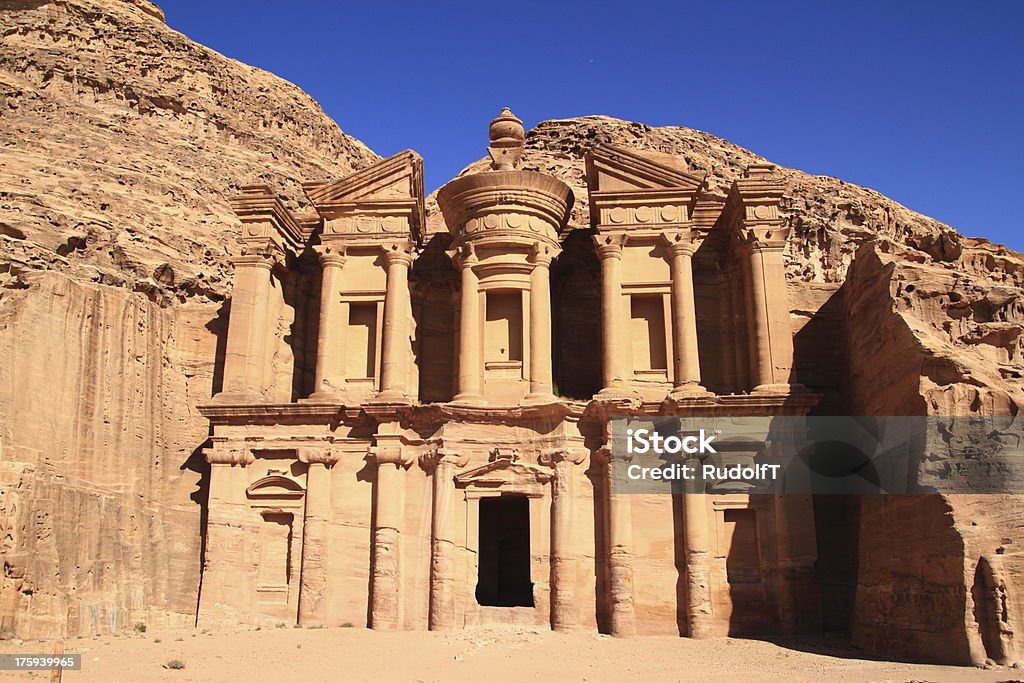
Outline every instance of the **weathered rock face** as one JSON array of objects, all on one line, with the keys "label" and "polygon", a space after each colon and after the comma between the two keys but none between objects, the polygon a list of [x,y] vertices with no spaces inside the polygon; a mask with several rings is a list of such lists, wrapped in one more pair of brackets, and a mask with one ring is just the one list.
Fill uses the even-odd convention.
[{"label": "weathered rock face", "polygon": [[3,231],[11,269],[8,278],[19,279],[30,269],[58,270],[89,280],[145,293],[159,303],[199,296],[219,301],[228,288],[226,256],[236,248],[237,221],[224,199],[244,183],[270,183],[295,206],[303,195],[297,181],[335,177],[378,158],[362,144],[341,132],[306,93],[273,75],[226,58],[166,27],[159,9],[143,0],[133,2],[76,0],[72,2],[3,2],[0,59],[0,129],[3,133]]},{"label": "weathered rock face", "polygon": [[304,92],[274,76],[223,57],[166,27],[160,9],[144,0],[48,2],[0,1],[0,390],[0,553],[3,557],[0,610],[4,635],[53,636],[122,630],[138,624],[194,621],[199,583],[201,511],[205,466],[194,453],[206,438],[207,423],[193,407],[211,396],[218,371],[215,361],[238,226],[225,198],[242,182],[270,183],[299,209],[299,181],[343,175],[378,157],[341,131]]},{"label": "weathered rock face", "polygon": [[[301,217],[305,210],[298,182],[342,177],[378,158],[363,145],[343,134],[305,93],[271,75],[222,57],[165,27],[160,10],[144,0],[0,0],[0,506],[0,613],[4,635],[49,636],[121,630],[137,623],[189,622],[195,618],[207,469],[197,452],[207,437],[208,422],[194,411],[218,387],[230,268],[239,226],[225,198],[245,182],[269,183]],[[791,234],[786,254],[798,381],[823,395],[820,413],[895,415],[952,414],[1015,415],[1023,402],[1024,257],[1003,247],[967,237],[864,188],[781,168],[789,187],[782,207]],[[971,496],[876,498],[848,507],[815,504],[815,514],[859,531],[859,564],[834,582],[852,581],[855,608],[841,596],[830,607],[846,615],[835,624],[877,652],[931,657],[943,651],[955,663],[1016,648],[1024,565],[1008,547],[1023,542],[1022,517],[1013,501]],[[680,127],[656,128],[603,117],[544,122],[527,135],[523,169],[552,174],[586,197],[583,154],[600,143],[673,155],[675,163],[708,176],[708,197],[721,199],[747,166],[763,158],[711,135]],[[592,251],[587,202],[577,200],[563,254],[552,268],[553,307],[563,313],[553,333],[559,395],[585,399],[600,387],[599,345],[579,343],[599,336],[599,264]],[[416,300],[428,301],[421,316],[423,401],[450,399],[455,273],[443,249],[443,220],[430,199],[431,258],[421,254],[411,278]],[[698,298],[714,284],[697,278]],[[671,566],[650,573],[664,581]],[[697,317],[710,315],[698,300]],[[998,610],[1009,603],[1010,621]]]}]

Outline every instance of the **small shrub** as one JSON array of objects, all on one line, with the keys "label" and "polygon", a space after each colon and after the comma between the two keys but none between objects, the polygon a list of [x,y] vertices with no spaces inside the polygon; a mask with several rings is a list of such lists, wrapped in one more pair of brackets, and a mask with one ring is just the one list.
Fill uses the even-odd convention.
[{"label": "small shrub", "polygon": [[354,626],[352,622],[346,622],[342,624],[341,623],[341,628],[353,628]]},{"label": "small shrub", "polygon": [[164,667],[168,669],[176,670],[185,669],[185,661],[174,659],[167,662]]},{"label": "small shrub", "polygon": [[137,634],[142,634],[146,633],[147,629],[146,625],[144,623],[140,622],[135,624],[134,629]]},{"label": "small shrub", "polygon": [[152,642],[156,643],[160,643],[162,642],[160,638],[157,638]]},{"label": "small shrub", "polygon": [[286,626],[286,624],[282,622],[276,624],[276,628],[281,629],[285,628]]},{"label": "small shrub", "polygon": [[310,629],[322,629],[325,627],[321,624],[314,624],[316,625],[311,625],[306,628]]}]

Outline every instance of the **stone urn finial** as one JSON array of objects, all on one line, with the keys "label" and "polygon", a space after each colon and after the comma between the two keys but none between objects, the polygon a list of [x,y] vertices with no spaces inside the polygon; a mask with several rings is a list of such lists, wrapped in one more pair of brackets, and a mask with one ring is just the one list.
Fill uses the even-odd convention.
[{"label": "stone urn finial", "polygon": [[489,129],[489,136],[490,144],[488,152],[492,160],[491,166],[492,170],[512,170],[519,164],[524,151],[525,131],[521,120],[516,117],[509,108],[505,107],[496,119],[491,121]]}]

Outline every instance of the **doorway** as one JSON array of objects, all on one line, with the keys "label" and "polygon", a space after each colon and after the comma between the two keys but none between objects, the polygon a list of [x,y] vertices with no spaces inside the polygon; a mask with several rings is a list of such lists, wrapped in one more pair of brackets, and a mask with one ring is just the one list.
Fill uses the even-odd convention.
[{"label": "doorway", "polygon": [[479,563],[476,597],[480,606],[513,607],[533,607],[534,603],[530,567],[530,525],[529,502],[527,496],[513,495],[497,497],[481,498],[479,506]]}]

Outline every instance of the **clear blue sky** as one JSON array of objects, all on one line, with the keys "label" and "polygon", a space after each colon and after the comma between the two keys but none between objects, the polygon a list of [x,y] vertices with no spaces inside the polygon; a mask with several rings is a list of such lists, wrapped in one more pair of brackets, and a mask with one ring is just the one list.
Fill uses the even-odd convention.
[{"label": "clear blue sky", "polygon": [[604,114],[654,125],[685,125],[729,139],[780,164],[870,187],[963,231],[1024,250],[1024,235],[1017,207],[1024,182],[1024,4],[1021,0],[809,2],[584,2],[551,0],[534,2],[376,2],[232,0],[159,0],[170,26],[221,53],[278,74],[309,92],[344,129],[384,156],[412,147],[425,157],[428,191],[447,181],[464,166],[484,155],[486,123],[507,105],[530,127],[545,119]]}]

